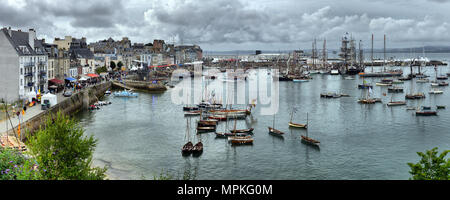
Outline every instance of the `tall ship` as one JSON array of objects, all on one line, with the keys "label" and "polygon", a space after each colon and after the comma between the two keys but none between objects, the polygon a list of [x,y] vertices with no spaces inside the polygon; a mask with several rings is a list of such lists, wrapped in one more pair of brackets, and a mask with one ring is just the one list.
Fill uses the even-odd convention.
[{"label": "tall ship", "polygon": [[357,63],[357,52],[355,46],[355,41],[351,35],[350,38],[348,33],[347,33],[342,37],[341,51],[338,56],[342,59],[343,63],[340,69],[340,73],[342,74],[355,75],[361,72],[362,71],[362,67]]}]

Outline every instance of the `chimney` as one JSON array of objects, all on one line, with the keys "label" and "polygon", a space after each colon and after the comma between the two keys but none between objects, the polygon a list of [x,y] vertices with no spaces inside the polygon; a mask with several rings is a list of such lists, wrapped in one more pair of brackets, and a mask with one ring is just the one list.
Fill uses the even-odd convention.
[{"label": "chimney", "polygon": [[12,34],[11,27],[8,28],[8,33],[11,38],[12,36]]},{"label": "chimney", "polygon": [[36,33],[34,29],[29,29],[29,33],[28,34],[29,44],[34,51],[35,48],[34,42],[36,39]]}]

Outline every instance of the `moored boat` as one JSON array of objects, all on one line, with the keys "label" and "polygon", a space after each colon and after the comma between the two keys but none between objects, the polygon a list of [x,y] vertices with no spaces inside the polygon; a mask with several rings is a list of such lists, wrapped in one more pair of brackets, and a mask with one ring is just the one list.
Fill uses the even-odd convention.
[{"label": "moored boat", "polygon": [[400,106],[408,104],[405,102],[407,101],[392,101],[387,104],[389,106]]},{"label": "moored boat", "polygon": [[437,115],[437,111],[425,111],[421,110],[423,111],[416,111],[416,116],[435,116]]}]

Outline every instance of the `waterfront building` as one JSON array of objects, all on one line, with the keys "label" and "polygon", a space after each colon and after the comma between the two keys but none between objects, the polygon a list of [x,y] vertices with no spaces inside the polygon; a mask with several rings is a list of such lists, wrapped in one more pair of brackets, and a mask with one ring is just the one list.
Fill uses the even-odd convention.
[{"label": "waterfront building", "polygon": [[23,32],[20,30],[11,30],[11,28],[3,28],[0,32],[0,71],[2,72],[0,76],[0,99],[3,99],[9,102],[17,101],[25,98],[28,92],[39,91],[43,92],[47,90],[48,83],[48,79],[47,75],[48,71],[48,56],[42,43],[36,38],[36,31],[33,29],[29,29],[29,32]]}]

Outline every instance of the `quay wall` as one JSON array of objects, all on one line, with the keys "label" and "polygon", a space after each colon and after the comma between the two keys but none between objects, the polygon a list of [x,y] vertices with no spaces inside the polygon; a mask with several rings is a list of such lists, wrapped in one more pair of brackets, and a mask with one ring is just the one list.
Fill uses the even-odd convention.
[{"label": "quay wall", "polygon": [[[32,134],[40,129],[40,127],[44,125],[46,120],[47,120],[48,116],[56,116],[57,112],[61,111],[62,114],[68,115],[72,115],[83,109],[88,109],[89,105],[90,105],[98,101],[98,98],[102,97],[108,89],[110,89],[112,85],[111,82],[107,82],[92,86],[72,95],[70,98],[68,98],[47,110],[44,111],[30,119],[21,125],[21,131],[20,140],[25,141],[29,134]],[[7,132],[11,135],[15,135],[12,129]],[[15,133],[17,133],[18,127],[15,127]],[[41,106],[40,104],[37,106]]]}]

